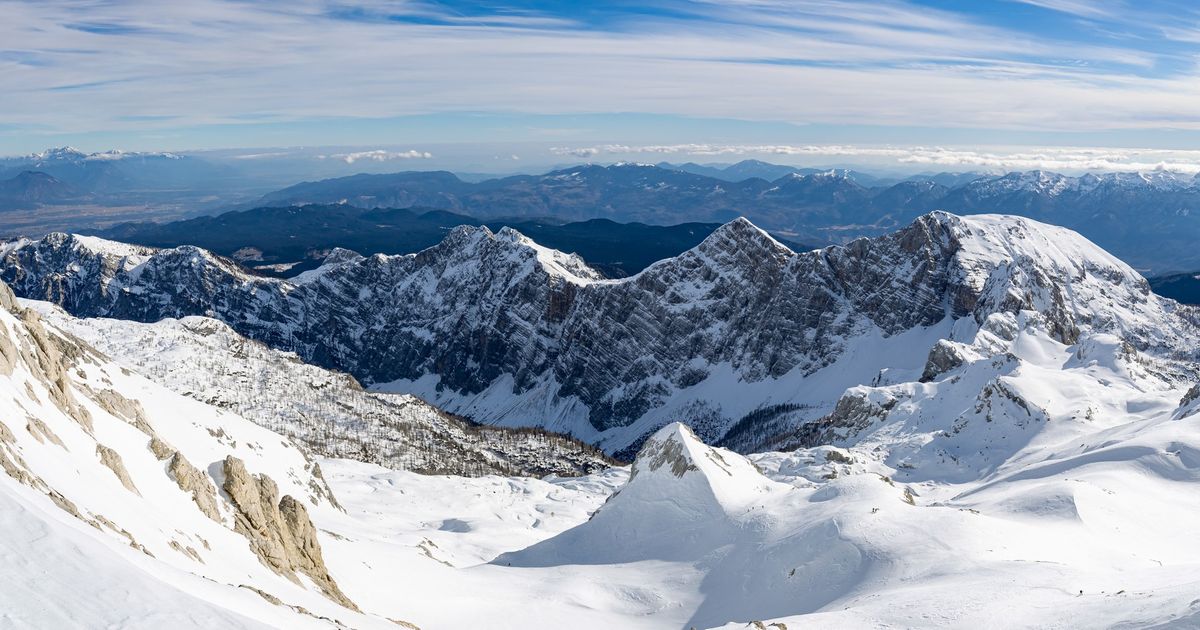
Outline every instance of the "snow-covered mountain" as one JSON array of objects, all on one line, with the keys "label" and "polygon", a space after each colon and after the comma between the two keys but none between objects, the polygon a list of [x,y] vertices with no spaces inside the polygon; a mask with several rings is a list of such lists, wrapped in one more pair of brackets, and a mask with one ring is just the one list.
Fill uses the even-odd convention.
[{"label": "snow-covered mountain", "polygon": [[[1193,627],[1200,619],[1195,595],[1200,564],[1200,388],[1197,384],[1195,311],[1152,295],[1139,275],[1077,235],[1025,219],[934,214],[893,235],[813,252],[793,253],[744,220],[728,224],[695,249],[621,282],[599,279],[577,258],[545,249],[512,232],[460,229],[439,246],[412,256],[364,258],[343,252],[293,283],[261,279],[196,248],[153,250],[69,235],[9,243],[2,251],[4,276],[69,307],[157,321],[77,320],[51,306],[0,294],[0,557],[5,561],[0,618],[16,627],[311,627],[848,628],[885,627]],[[576,365],[560,386],[607,391],[608,419],[641,412],[633,423],[594,430],[597,437],[642,442],[634,464],[577,478],[427,475],[344,459],[312,460],[284,436],[344,457],[352,436],[411,422],[442,448],[461,438],[453,422],[418,401],[356,392],[350,379],[241,337],[234,330],[259,331],[280,347],[321,348],[321,360],[415,344],[414,355],[448,343],[469,356],[416,364],[443,379],[496,375],[502,385],[487,395],[408,381],[465,408],[497,410],[507,422],[557,408],[559,421],[592,424],[586,401],[513,386]],[[439,466],[402,430],[387,464]],[[156,320],[205,303],[230,324],[199,317]],[[722,440],[751,456],[703,443],[706,433]],[[464,457],[500,447],[478,443]]]},{"label": "snow-covered mountain", "polygon": [[322,548],[329,539],[311,520],[336,519],[343,513],[315,462],[280,436],[237,416],[171,392],[112,362],[85,343],[44,323],[35,311],[20,307],[8,287],[0,285],[0,470],[0,556],[6,566],[0,618],[9,627],[327,627],[334,619],[352,627],[395,627],[384,618],[362,614],[326,566]]},{"label": "snow-covered mountain", "polygon": [[411,396],[367,393],[353,377],[301,362],[295,354],[279,351],[245,338],[217,320],[200,317],[166,319],[152,324],[110,319],[77,319],[46,302],[27,302],[55,326],[73,334],[145,376],[178,393],[237,414],[271,430],[292,438],[319,456],[345,458],[425,474],[540,476],[551,474],[571,476],[600,471],[615,463],[591,446],[547,432],[471,425]]},{"label": "snow-covered mountain", "polygon": [[153,250],[62,234],[10,243],[0,249],[0,274],[21,296],[56,302],[73,314],[149,321],[192,315],[216,316],[240,333],[323,366],[345,371],[380,390],[415,394],[445,409],[486,423],[554,428],[619,453],[671,421],[687,420],[702,438],[751,452],[834,410],[843,391],[853,386],[917,382],[933,363],[946,362],[944,344],[971,338],[996,317],[1038,311],[1051,338],[1069,345],[1096,334],[1112,334],[1148,357],[1177,362],[1182,376],[1197,356],[1197,312],[1151,294],[1145,280],[1128,266],[1068,230],[1017,217],[932,214],[893,234],[817,251],[794,253],[743,219],[728,223],[695,248],[624,280],[603,280],[579,258],[544,248],[514,231],[459,227],[436,247],[407,256],[345,257],[290,281],[255,277],[219,257],[193,247]]},{"label": "snow-covered mountain", "polygon": [[75,164],[90,161],[114,161],[130,159],[183,159],[181,156],[165,152],[128,152],[116,149],[100,152],[89,153],[69,146],[51,148],[16,159],[22,159],[37,165],[45,165],[57,163],[71,163]]}]

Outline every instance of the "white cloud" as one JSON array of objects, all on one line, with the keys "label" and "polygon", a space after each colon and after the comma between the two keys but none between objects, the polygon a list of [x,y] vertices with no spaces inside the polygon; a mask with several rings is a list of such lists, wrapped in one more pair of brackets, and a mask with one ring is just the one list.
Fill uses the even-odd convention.
[{"label": "white cloud", "polygon": [[[192,125],[292,121],[335,117],[378,118],[440,112],[515,112],[537,114],[626,112],[810,123],[1088,131],[1119,128],[1199,128],[1200,81],[1191,70],[1166,77],[1149,77],[1159,55],[1125,45],[1085,45],[985,25],[957,14],[895,1],[777,0],[720,1],[680,5],[705,19],[643,18],[618,30],[583,29],[568,21],[530,14],[485,20],[448,13],[435,2],[370,3],[369,9],[419,15],[440,11],[441,24],[334,18],[325,0],[201,1],[156,4],[144,0],[68,3],[1,0],[0,41],[20,58],[0,57],[0,105],[7,125],[68,133]],[[80,23],[120,25],[121,30],[98,33],[67,26]],[[149,120],[166,112],[170,121]]]},{"label": "white cloud", "polygon": [[581,147],[577,148],[559,147],[555,147],[550,149],[553,154],[563,156],[571,156],[583,158],[587,158],[592,157],[601,153],[602,149],[595,147]]},{"label": "white cloud", "polygon": [[773,145],[701,144],[631,145],[614,144],[586,147],[557,147],[550,150],[556,155],[590,158],[600,155],[619,157],[647,154],[705,157],[792,156],[846,160],[867,159],[879,163],[943,170],[1044,170],[1074,172],[1139,172],[1158,171],[1189,174],[1200,173],[1200,151],[1147,149],[1068,147],[1048,147],[982,151],[937,147],[870,147],[846,145]]},{"label": "white cloud", "polygon": [[382,162],[401,159],[429,159],[433,157],[431,153],[414,150],[399,152],[395,152],[383,150],[372,150],[359,152],[325,155],[317,155],[318,159],[336,159],[344,161],[348,164],[352,164],[358,161],[371,161]]},{"label": "white cloud", "polygon": [[290,156],[293,152],[283,151],[281,152],[266,152],[247,154],[243,154],[231,156],[232,159],[241,160],[250,160],[271,159]]}]

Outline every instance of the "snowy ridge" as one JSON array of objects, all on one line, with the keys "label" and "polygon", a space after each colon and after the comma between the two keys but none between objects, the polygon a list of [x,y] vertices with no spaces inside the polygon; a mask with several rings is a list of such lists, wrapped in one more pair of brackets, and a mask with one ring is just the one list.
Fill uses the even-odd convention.
[{"label": "snowy ridge", "polygon": [[0,273],[22,296],[56,302],[73,314],[149,321],[200,314],[219,318],[245,336],[297,354],[306,361],[348,372],[376,389],[416,395],[441,408],[487,423],[551,428],[630,456],[644,438],[669,422],[687,420],[702,438],[748,452],[804,423],[830,414],[845,389],[874,383],[919,381],[929,353],[941,339],[958,340],[996,315],[1039,310],[1051,337],[1069,345],[1088,333],[1111,333],[1151,356],[1191,363],[1200,347],[1196,311],[1159,298],[1133,270],[1074,233],[1024,218],[991,215],[965,218],[936,211],[894,234],[810,252],[792,252],[742,218],[721,228],[693,250],[655,264],[632,278],[602,281],[574,257],[541,248],[514,232],[460,226],[435,247],[407,256],[341,257],[295,283],[246,275],[230,265],[203,260],[195,249],[160,250],[135,270],[123,271],[35,241],[11,246],[0,261]]},{"label": "snowy ridge", "polygon": [[1196,184],[1195,176],[1165,171],[1121,172],[1094,174],[1090,173],[1075,177],[1044,171],[1036,171],[1013,172],[993,177],[979,179],[966,185],[973,193],[983,196],[993,196],[1017,193],[1033,193],[1053,197],[1065,194],[1087,195],[1123,189],[1130,190],[1149,188],[1166,191],[1192,189]]},{"label": "snowy ridge", "polygon": [[574,254],[566,254],[560,251],[541,246],[516,230],[505,226],[495,234],[495,238],[518,244],[532,251],[541,267],[553,276],[560,277],[576,285],[584,285],[601,280],[603,276],[586,265],[582,258]]},{"label": "snowy ridge", "polygon": [[127,152],[117,149],[100,152],[87,153],[69,146],[65,146],[27,155],[25,159],[31,160],[36,164],[63,162],[75,163],[89,161],[116,161],[131,158],[146,158],[181,159],[179,155],[163,152]]}]

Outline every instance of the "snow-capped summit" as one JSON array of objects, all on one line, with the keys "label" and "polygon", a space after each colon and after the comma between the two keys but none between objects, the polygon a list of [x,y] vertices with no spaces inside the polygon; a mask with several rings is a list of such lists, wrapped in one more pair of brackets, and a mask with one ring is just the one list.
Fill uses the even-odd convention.
[{"label": "snow-capped summit", "polygon": [[181,159],[179,155],[163,152],[128,152],[116,149],[100,152],[88,153],[69,146],[51,148],[25,156],[26,159],[38,164],[71,163],[80,163],[86,161],[115,161],[132,158],[156,158],[176,160]]},{"label": "snow-capped summit", "polygon": [[50,148],[40,152],[30,154],[25,158],[38,162],[67,161],[75,161],[85,159],[88,154],[73,147],[69,146],[62,146],[64,147]]},{"label": "snow-capped summit", "polygon": [[710,481],[714,479],[720,480],[722,476],[736,477],[740,475],[761,476],[748,460],[741,456],[723,449],[717,449],[703,443],[688,426],[680,422],[674,422],[661,428],[648,438],[639,451],[631,471],[631,481],[640,477],[644,479],[657,474],[668,474],[679,479],[693,473],[704,477]]},{"label": "snow-capped summit", "polygon": [[510,243],[519,247],[522,254],[527,257],[530,251],[544,271],[553,276],[561,278],[573,284],[584,285],[604,278],[601,274],[588,266],[582,258],[575,254],[570,254],[542,246],[513,228],[505,226],[495,233],[494,237],[497,241]]},{"label": "snow-capped summit", "polygon": [[1021,172],[1012,172],[993,179],[979,180],[967,185],[978,191],[986,191],[990,194],[1024,192],[1038,193],[1052,197],[1059,195],[1076,187],[1078,183],[1077,179],[1057,173],[1040,170]]}]

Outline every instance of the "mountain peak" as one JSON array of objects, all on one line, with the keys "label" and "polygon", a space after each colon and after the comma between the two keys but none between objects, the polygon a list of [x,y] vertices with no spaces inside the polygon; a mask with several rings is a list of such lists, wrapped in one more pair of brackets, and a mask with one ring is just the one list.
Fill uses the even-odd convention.
[{"label": "mountain peak", "polygon": [[64,147],[50,148],[41,152],[32,154],[28,156],[31,159],[41,161],[66,160],[71,160],[80,159],[86,157],[86,153],[70,146],[62,146]]},{"label": "mountain peak", "polygon": [[681,478],[694,475],[704,479],[712,494],[712,498],[720,505],[733,505],[741,503],[743,490],[759,481],[767,481],[750,461],[735,453],[707,445],[686,425],[680,422],[673,422],[658,430],[643,444],[632,466],[631,483],[649,483],[648,477]]},{"label": "mountain peak", "polygon": [[666,467],[673,476],[681,477],[688,472],[699,470],[696,461],[698,452],[706,447],[692,431],[689,427],[680,422],[673,422],[661,428],[642,445],[633,465],[634,476],[645,471],[654,472]]},{"label": "mountain peak", "polygon": [[32,170],[24,170],[14,177],[13,179],[23,183],[42,182],[53,184],[57,184],[61,181],[49,174],[44,172]]},{"label": "mountain peak", "polygon": [[490,251],[501,252],[501,256],[518,256],[532,258],[548,274],[578,285],[588,284],[603,279],[603,275],[593,269],[578,255],[563,252],[543,246],[513,228],[505,226],[494,232],[485,226],[464,226],[455,227],[441,243],[432,249],[442,251],[453,251],[474,256]]},{"label": "mountain peak", "polygon": [[505,226],[493,235],[494,240],[513,244],[532,252],[540,265],[550,275],[562,278],[574,284],[580,285],[587,284],[603,279],[603,275],[589,267],[583,259],[574,253],[566,253],[540,245],[514,228]]},{"label": "mountain peak", "polygon": [[743,252],[751,255],[755,258],[766,257],[786,257],[795,254],[792,250],[778,241],[769,234],[744,217],[739,217],[716,229],[697,246],[696,250],[711,257],[737,252]]}]

